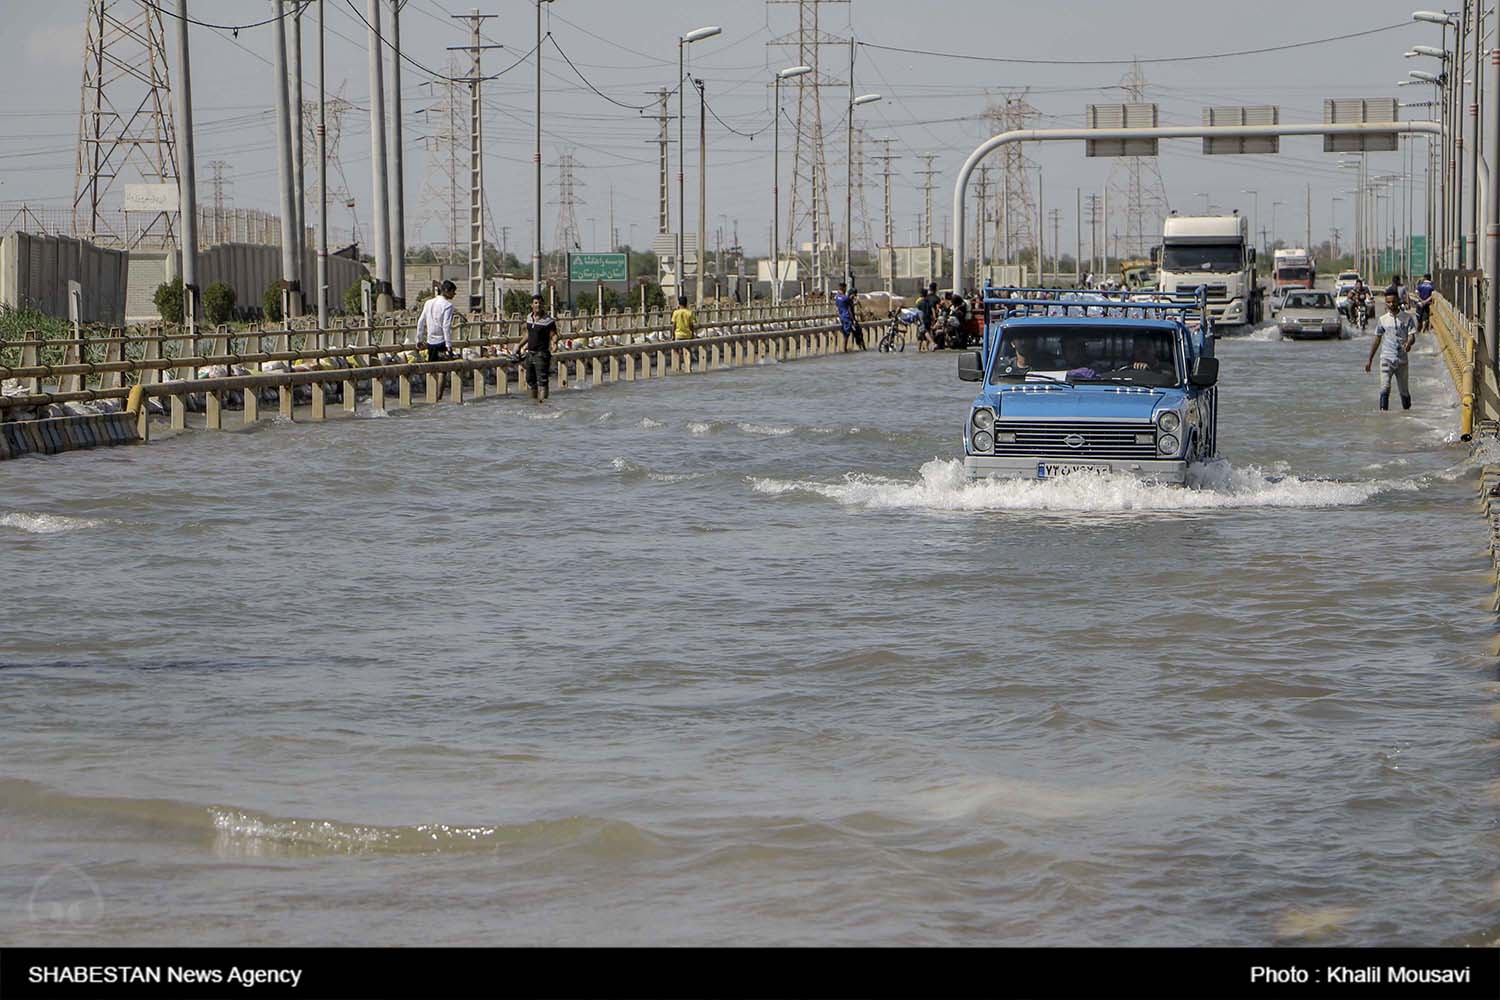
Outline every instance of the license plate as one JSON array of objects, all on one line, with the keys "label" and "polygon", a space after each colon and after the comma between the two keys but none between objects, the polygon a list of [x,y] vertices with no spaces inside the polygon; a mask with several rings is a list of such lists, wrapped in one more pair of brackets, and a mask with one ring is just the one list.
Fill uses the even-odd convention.
[{"label": "license plate", "polygon": [[1110,465],[1058,464],[1038,463],[1036,479],[1045,479],[1063,477],[1079,473],[1107,474],[1112,471]]}]

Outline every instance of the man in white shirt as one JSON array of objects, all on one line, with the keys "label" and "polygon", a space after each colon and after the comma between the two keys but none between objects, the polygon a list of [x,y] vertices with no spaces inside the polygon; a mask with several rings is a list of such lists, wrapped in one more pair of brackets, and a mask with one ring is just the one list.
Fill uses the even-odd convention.
[{"label": "man in white shirt", "polygon": [[1394,286],[1385,291],[1386,311],[1379,319],[1376,336],[1364,369],[1370,372],[1378,351],[1380,355],[1381,381],[1380,410],[1388,410],[1392,379],[1396,381],[1401,396],[1403,409],[1410,410],[1412,403],[1409,387],[1408,370],[1408,354],[1415,342],[1416,324],[1410,314],[1402,310],[1399,293]]},{"label": "man in white shirt", "polygon": [[419,347],[425,344],[428,362],[443,360],[451,351],[451,332],[454,310],[453,299],[458,289],[452,280],[444,280],[439,293],[425,302],[417,324],[417,340]]}]

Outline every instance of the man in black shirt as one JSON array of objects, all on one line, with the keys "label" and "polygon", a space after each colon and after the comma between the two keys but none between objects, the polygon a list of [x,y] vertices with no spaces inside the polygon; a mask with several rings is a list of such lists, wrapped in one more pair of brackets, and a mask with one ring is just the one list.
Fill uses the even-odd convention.
[{"label": "man in black shirt", "polygon": [[533,294],[531,313],[526,322],[526,338],[522,358],[527,382],[531,397],[539,402],[548,399],[552,351],[555,343],[557,330],[555,319],[547,315],[544,300],[540,294]]}]

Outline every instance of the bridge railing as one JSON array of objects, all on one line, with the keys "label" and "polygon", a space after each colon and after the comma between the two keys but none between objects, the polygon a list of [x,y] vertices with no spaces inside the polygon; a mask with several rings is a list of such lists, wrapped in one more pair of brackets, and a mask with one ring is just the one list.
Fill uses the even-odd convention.
[{"label": "bridge railing", "polygon": [[[221,430],[223,410],[239,406],[246,424],[258,421],[261,392],[272,391],[281,418],[292,419],[296,389],[306,389],[312,420],[323,420],[330,387],[350,412],[362,392],[370,397],[373,408],[383,408],[389,383],[404,408],[411,405],[413,383],[425,381],[426,402],[464,401],[463,377],[472,376],[469,398],[510,392],[509,371],[520,386],[515,357],[507,351],[515,339],[504,335],[455,343],[468,349],[461,358],[427,363],[407,345],[365,345],[326,349],[262,351],[251,354],[213,353],[173,358],[150,358],[101,364],[35,365],[0,369],[0,379],[22,379],[27,391],[0,397],[0,424],[21,410],[34,414],[53,404],[131,399],[139,440],[149,438],[149,399],[167,399],[173,429],[185,428],[189,400],[201,400],[207,429]],[[835,348],[837,324],[831,313],[809,306],[802,315],[721,323],[717,334],[686,340],[671,339],[668,328],[636,328],[588,338],[588,342],[553,354],[560,383],[618,381],[653,377],[753,364],[768,356],[781,360],[831,353]],[[102,367],[116,382],[98,389],[83,387],[80,379]],[[187,377],[162,382],[161,373],[182,368]],[[56,392],[42,387],[44,379],[55,379]],[[123,376],[134,381],[130,387],[120,384]]]},{"label": "bridge railing", "polygon": [[[1500,413],[1500,398],[1479,326],[1469,318],[1470,314],[1461,310],[1441,291],[1432,296],[1431,328],[1448,371],[1460,399],[1460,434],[1466,441],[1471,437],[1477,423],[1495,420]],[[1474,304],[1477,291],[1474,285],[1466,282],[1456,286],[1467,303]]]}]

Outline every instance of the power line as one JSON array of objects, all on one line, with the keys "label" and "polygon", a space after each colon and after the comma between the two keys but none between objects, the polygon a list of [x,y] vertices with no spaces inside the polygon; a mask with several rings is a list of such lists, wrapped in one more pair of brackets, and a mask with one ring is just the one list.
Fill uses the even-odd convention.
[{"label": "power line", "polygon": [[634,105],[619,101],[600,91],[592,82],[587,79],[560,46],[550,31],[545,36],[551,41],[554,48],[583,83],[598,96],[617,106],[632,110],[645,111],[650,105]]},{"label": "power line", "polygon": [[893,46],[861,41],[856,43],[862,47],[915,55],[921,55],[972,61],[1015,64],[1093,66],[1192,62],[1264,54],[1359,38],[1408,27],[1410,22],[1403,21],[1384,26],[1346,34],[1274,46],[1222,53],[1135,59],[1070,60],[988,56],[917,49],[904,46]]},{"label": "power line", "polygon": [[694,80],[704,105],[712,117],[724,128],[733,134],[753,140],[756,136],[765,133],[774,123],[774,119],[756,131],[748,133],[740,131],[731,126],[720,117],[711,105],[707,102],[703,92],[704,84],[702,78]]},{"label": "power line", "polygon": [[210,29],[236,32],[275,23],[289,17],[299,16],[308,7],[312,5],[313,0],[303,0],[296,10],[284,9],[283,13],[260,21],[238,25],[224,25],[207,22],[189,17],[184,17],[160,6],[152,0],[140,0],[143,4],[157,13],[193,25]]}]

